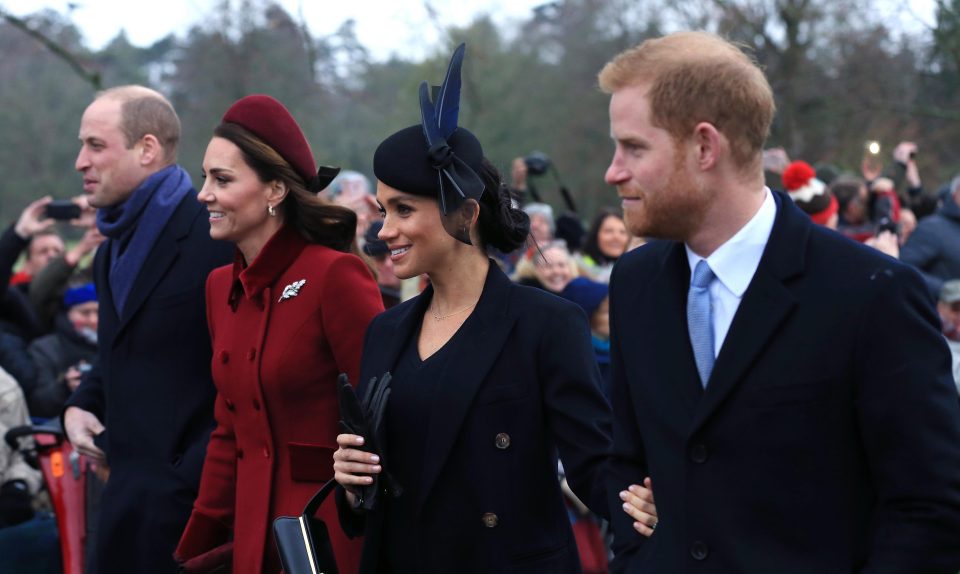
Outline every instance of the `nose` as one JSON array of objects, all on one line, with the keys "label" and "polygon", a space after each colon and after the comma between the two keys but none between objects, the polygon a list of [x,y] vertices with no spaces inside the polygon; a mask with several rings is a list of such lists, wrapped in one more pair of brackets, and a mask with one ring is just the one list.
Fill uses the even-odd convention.
[{"label": "nose", "polygon": [[206,178],[203,185],[198,193],[197,200],[203,203],[210,203],[213,199],[213,193],[208,189],[210,178]]},{"label": "nose", "polygon": [[623,167],[619,150],[615,152],[610,164],[605,173],[604,180],[609,185],[617,185],[629,179],[629,172]]},{"label": "nose", "polygon": [[79,152],[75,161],[75,169],[80,172],[82,172],[88,168],[90,164],[86,150],[86,146],[82,146]]},{"label": "nose", "polygon": [[392,227],[391,223],[391,219],[389,215],[384,217],[383,221],[383,225],[381,229],[378,234],[378,239],[389,243],[390,239],[395,238],[397,234],[396,230]]}]

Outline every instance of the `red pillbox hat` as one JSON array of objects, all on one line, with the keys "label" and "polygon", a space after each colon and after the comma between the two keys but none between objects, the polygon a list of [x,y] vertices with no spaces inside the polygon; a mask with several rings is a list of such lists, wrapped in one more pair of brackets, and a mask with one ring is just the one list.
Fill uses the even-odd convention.
[{"label": "red pillbox hat", "polygon": [[239,125],[259,138],[271,147],[284,158],[303,179],[309,189],[314,186],[317,175],[317,168],[311,148],[299,126],[285,106],[271,96],[259,94],[255,94],[243,98],[234,103],[224,114],[222,121]]}]

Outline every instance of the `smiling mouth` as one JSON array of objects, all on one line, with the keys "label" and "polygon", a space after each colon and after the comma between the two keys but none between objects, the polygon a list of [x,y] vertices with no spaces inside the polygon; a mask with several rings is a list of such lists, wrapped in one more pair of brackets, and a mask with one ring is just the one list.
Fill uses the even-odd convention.
[{"label": "smiling mouth", "polygon": [[390,255],[394,258],[399,257],[406,253],[411,248],[408,246],[406,247],[394,248],[390,249]]},{"label": "smiling mouth", "polygon": [[214,211],[210,211],[209,214],[209,219],[214,220],[222,219],[224,217],[224,213],[222,212]]}]

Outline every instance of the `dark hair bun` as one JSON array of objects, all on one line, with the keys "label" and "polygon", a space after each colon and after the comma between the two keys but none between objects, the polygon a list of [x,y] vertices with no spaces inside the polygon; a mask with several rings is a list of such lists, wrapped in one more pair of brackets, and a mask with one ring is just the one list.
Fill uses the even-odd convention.
[{"label": "dark hair bun", "polygon": [[499,173],[485,158],[480,175],[486,186],[485,190],[480,202],[479,230],[484,242],[489,245],[504,253],[509,253],[523,246],[526,242],[530,227],[530,218],[524,211],[513,206],[512,198],[507,188],[502,184]]}]

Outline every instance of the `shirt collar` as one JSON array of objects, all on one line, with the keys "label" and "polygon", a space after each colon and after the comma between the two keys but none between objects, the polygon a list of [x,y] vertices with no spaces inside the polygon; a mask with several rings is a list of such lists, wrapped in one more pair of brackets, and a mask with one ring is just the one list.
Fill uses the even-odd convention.
[{"label": "shirt collar", "polygon": [[[742,297],[755,273],[772,230],[776,216],[777,207],[771,191],[765,187],[765,197],[757,213],[732,237],[715,250],[706,260],[717,278],[728,290],[738,297]],[[702,258],[685,245],[691,276],[696,265]]]}]

